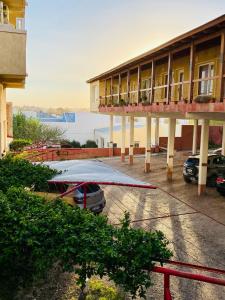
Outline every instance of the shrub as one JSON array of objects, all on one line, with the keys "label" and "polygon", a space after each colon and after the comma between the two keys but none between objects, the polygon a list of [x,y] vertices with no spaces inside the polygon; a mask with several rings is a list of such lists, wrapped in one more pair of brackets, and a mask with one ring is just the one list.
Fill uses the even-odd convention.
[{"label": "shrub", "polygon": [[163,261],[171,257],[171,253],[167,248],[168,243],[161,232],[146,232],[141,229],[130,229],[129,215],[126,214],[121,227],[114,227],[108,224],[105,216],[96,216],[90,212],[69,206],[60,200],[46,202],[42,197],[35,195],[20,188],[10,188],[6,194],[0,193],[0,221],[1,225],[0,232],[0,299],[9,300],[13,299],[20,289],[30,287],[41,278],[45,278],[55,264],[60,264],[66,272],[74,272],[80,276],[78,282],[83,289],[87,279],[95,275],[102,277],[106,275],[118,285],[122,286],[124,290],[131,293],[133,297],[137,294],[141,297],[145,297],[145,289],[151,285],[150,271],[153,267],[155,261]]},{"label": "shrub", "polygon": [[16,139],[12,141],[9,146],[10,146],[10,150],[13,151],[21,151],[25,148],[24,147],[31,145],[32,145],[32,141],[27,139]]},{"label": "shrub", "polygon": [[92,140],[88,140],[87,139],[86,144],[82,145],[82,148],[98,148],[98,146],[96,142]]},{"label": "shrub", "polygon": [[47,180],[51,179],[54,175],[58,174],[56,170],[53,170],[46,166],[39,164],[35,165],[28,161],[24,159],[19,158],[10,156],[7,156],[0,161],[0,191],[6,192],[9,188],[13,186],[18,187],[30,187],[34,186],[34,190],[39,191],[48,191],[48,185]]}]

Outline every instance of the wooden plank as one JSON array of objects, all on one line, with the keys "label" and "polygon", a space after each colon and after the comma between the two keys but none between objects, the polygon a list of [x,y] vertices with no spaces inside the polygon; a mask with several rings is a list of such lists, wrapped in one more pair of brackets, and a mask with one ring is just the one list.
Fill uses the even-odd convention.
[{"label": "wooden plank", "polygon": [[225,95],[225,90],[224,85],[225,85],[223,76],[225,72],[225,32],[224,30],[221,34],[221,38],[220,53],[219,69],[220,91],[220,100],[222,103]]},{"label": "wooden plank", "polygon": [[171,99],[171,90],[170,86],[172,74],[172,57],[171,53],[169,53],[168,58],[168,70],[167,75],[168,73],[167,86],[167,92],[166,99],[168,105]]},{"label": "wooden plank", "polygon": [[193,100],[193,95],[194,81],[193,83],[194,75],[195,59],[195,46],[193,41],[190,48],[190,58],[189,75],[189,79],[190,83],[189,88],[189,96],[188,98],[190,102]]},{"label": "wooden plank", "polygon": [[152,60],[152,64],[151,75],[151,86],[150,99],[150,103],[151,105],[154,101],[154,93],[155,77],[155,62],[156,61]]}]

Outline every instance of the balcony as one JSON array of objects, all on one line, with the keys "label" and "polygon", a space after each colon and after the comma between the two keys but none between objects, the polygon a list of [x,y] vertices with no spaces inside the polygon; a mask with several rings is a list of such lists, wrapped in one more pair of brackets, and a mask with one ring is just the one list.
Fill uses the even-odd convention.
[{"label": "balcony", "polygon": [[12,25],[8,24],[0,24],[0,41],[1,39],[0,48],[0,75],[1,81],[5,83],[9,87],[17,86],[19,87],[24,85],[24,81],[26,76],[26,31],[22,30],[23,26],[21,21],[18,24],[19,27],[16,30]]}]

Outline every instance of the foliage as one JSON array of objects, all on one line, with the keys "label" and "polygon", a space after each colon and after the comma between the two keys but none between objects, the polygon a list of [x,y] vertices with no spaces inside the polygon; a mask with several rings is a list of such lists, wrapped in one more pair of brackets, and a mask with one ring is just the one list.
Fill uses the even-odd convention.
[{"label": "foliage", "polygon": [[6,157],[0,160],[0,191],[6,192],[11,186],[20,187],[20,186],[25,187],[30,187],[28,188],[34,187],[34,190],[39,191],[44,191],[48,190],[48,185],[47,180],[51,179],[54,175],[58,174],[56,170],[53,170],[48,167],[39,164],[35,165],[28,161],[23,159],[14,157],[7,155]]},{"label": "foliage", "polygon": [[32,144],[32,141],[27,139],[15,139],[10,143],[9,147],[10,145],[10,150],[15,151],[20,151],[24,149],[24,147],[28,146]]},{"label": "foliage", "polygon": [[86,300],[124,300],[125,298],[121,291],[120,293],[117,288],[113,285],[105,281],[101,280],[97,278],[92,278],[88,283],[88,294],[86,298]]},{"label": "foliage", "polygon": [[61,147],[64,148],[81,148],[80,142],[79,142],[75,140],[71,141],[67,140],[63,140],[61,143]]},{"label": "foliage", "polygon": [[38,120],[34,118],[26,118],[26,116],[20,112],[13,117],[13,135],[15,139],[28,139],[32,141],[32,143],[46,143],[47,141],[54,140],[60,140],[64,132],[60,129],[55,127],[51,127],[47,125],[43,124]]},{"label": "foliage", "polygon": [[0,232],[0,299],[13,299],[19,290],[30,286],[46,275],[56,263],[60,263],[64,271],[73,272],[79,275],[79,284],[83,288],[87,279],[94,275],[102,276],[106,275],[118,285],[122,286],[124,290],[131,293],[134,298],[137,293],[140,297],[145,297],[145,288],[149,287],[151,283],[150,271],[154,265],[154,261],[163,261],[171,257],[171,253],[167,248],[168,243],[161,232],[146,232],[141,229],[130,229],[129,215],[127,213],[121,227],[114,227],[108,224],[105,216],[97,216],[85,210],[70,206],[59,200],[46,202],[42,197],[35,195],[20,188],[10,188],[6,194],[0,193],[0,221],[1,225]]},{"label": "foliage", "polygon": [[86,144],[82,145],[82,148],[98,148],[98,146],[95,141],[92,140],[88,140],[87,139]]}]

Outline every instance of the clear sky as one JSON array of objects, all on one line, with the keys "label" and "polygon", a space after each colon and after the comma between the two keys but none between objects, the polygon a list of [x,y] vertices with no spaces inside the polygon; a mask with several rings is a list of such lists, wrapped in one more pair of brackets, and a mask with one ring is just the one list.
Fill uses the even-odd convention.
[{"label": "clear sky", "polygon": [[27,78],[25,90],[8,90],[8,100],[13,101],[15,105],[32,105],[48,107],[66,107],[89,108],[89,88],[85,80],[100,73],[150,49],[172,38],[225,13],[225,0],[120,0],[29,0],[26,16],[26,26],[28,33],[27,58],[27,70],[29,77]]}]

